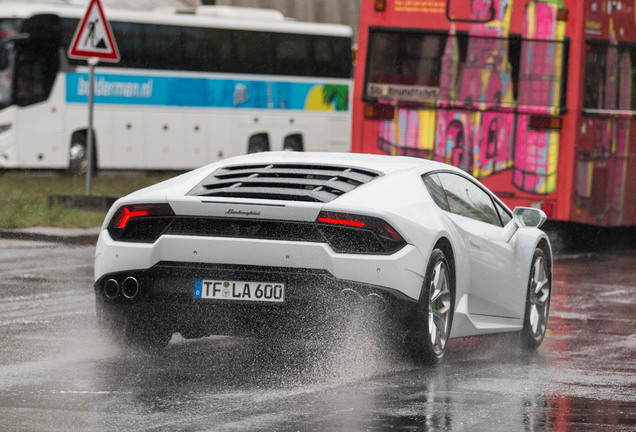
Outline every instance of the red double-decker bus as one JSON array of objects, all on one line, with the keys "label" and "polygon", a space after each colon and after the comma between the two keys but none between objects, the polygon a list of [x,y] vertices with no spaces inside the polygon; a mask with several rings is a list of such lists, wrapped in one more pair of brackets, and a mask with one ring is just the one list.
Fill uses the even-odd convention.
[{"label": "red double-decker bus", "polygon": [[541,207],[551,219],[603,226],[636,226],[636,1],[628,0],[363,0],[362,4],[354,85],[352,151],[415,156],[454,164],[473,174],[511,206]]}]

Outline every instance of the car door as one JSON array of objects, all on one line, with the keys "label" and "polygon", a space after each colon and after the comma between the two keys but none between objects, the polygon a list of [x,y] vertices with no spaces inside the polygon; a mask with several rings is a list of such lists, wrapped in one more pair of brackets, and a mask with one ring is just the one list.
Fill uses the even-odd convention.
[{"label": "car door", "polygon": [[[503,228],[508,219],[502,219],[503,208],[499,208],[489,193],[476,183],[464,176],[453,172],[439,172],[438,177],[447,199],[449,216],[463,236],[463,240],[470,260],[470,283],[468,308],[471,315],[480,315],[484,317],[493,317],[519,319],[518,271],[515,267],[515,255],[512,241],[506,243]],[[507,211],[503,216],[509,218]],[[526,299],[522,294],[521,299]]]}]

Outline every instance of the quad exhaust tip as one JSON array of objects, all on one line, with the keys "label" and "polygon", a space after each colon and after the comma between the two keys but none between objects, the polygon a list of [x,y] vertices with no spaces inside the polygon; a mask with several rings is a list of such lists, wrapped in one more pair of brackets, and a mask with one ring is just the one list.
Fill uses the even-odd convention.
[{"label": "quad exhaust tip", "polygon": [[116,299],[122,295],[127,299],[133,300],[140,292],[140,286],[139,281],[134,277],[130,276],[125,278],[121,284],[115,279],[109,279],[104,283],[103,290],[105,297],[112,300]]},{"label": "quad exhaust tip", "polygon": [[130,276],[123,280],[122,287],[122,295],[128,299],[132,299],[138,295],[139,291],[139,283],[137,279],[131,276]]},{"label": "quad exhaust tip", "polygon": [[107,298],[112,299],[114,299],[118,297],[120,293],[120,286],[118,282],[114,279],[110,279],[105,282],[103,290],[104,290],[104,294]]}]

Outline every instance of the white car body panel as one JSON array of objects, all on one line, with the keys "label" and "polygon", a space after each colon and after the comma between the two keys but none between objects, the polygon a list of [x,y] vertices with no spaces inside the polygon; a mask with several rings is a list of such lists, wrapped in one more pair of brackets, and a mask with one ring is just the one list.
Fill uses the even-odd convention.
[{"label": "white car body panel", "polygon": [[422,285],[424,268],[420,267],[425,260],[416,248],[408,246],[390,256],[371,256],[335,253],[327,245],[316,243],[295,243],[265,240],[216,238],[203,238],[199,236],[164,236],[151,245],[146,244],[130,246],[113,241],[106,231],[102,231],[99,238],[96,252],[95,275],[101,275],[117,271],[149,268],[161,261],[170,261],[187,263],[210,262],[225,264],[250,265],[257,261],[262,266],[319,269],[325,269],[339,279],[380,285],[394,290],[412,299],[417,299]]},{"label": "white car body panel", "polygon": [[[443,211],[433,202],[420,176],[427,172],[442,169],[467,176],[463,171],[443,164],[411,158],[348,154],[316,154],[281,152],[248,155],[215,163],[151,187],[136,192],[117,201],[107,214],[97,243],[95,266],[95,283],[108,274],[126,270],[147,269],[160,262],[204,263],[325,270],[338,280],[358,282],[383,288],[395,295],[414,301],[419,299],[429,258],[439,239],[445,239],[451,244],[455,273],[455,309],[451,337],[459,337],[522,329],[529,276],[533,254],[539,242],[545,242],[549,249],[549,239],[540,229],[527,227],[495,226]],[[349,213],[381,218],[402,235],[408,244],[391,255],[337,253],[327,244],[312,242],[179,235],[163,235],[153,243],[133,243],[113,240],[108,231],[108,224],[122,205],[144,203],[169,203],[176,215],[245,218],[256,217],[263,220],[314,222],[321,211]],[[274,200],[270,199],[189,196],[185,195],[216,169],[231,164],[256,164],[262,162],[314,163],[365,167],[385,174],[327,203]],[[506,241],[506,235],[516,229],[510,241]]]}]

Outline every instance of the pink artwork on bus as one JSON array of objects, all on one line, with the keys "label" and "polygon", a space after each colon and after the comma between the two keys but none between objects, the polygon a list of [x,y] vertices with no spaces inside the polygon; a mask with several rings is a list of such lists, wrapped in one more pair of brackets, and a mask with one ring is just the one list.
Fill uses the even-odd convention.
[{"label": "pink artwork on bus", "polygon": [[474,158],[475,166],[474,171],[474,175],[479,178],[484,178],[509,168],[512,160],[514,114],[507,112],[498,112],[488,111],[481,114],[480,137],[479,141],[475,147]]},{"label": "pink artwork on bus", "polygon": [[498,106],[511,106],[514,102],[511,74],[512,69],[508,60],[508,38],[511,7],[509,0],[484,0],[471,2],[472,14],[472,19],[476,21],[487,19],[494,7],[495,19],[490,21],[472,23],[469,32],[469,37],[465,63],[460,64],[457,94],[458,101],[469,107],[475,104],[486,104]]},{"label": "pink artwork on bus", "polygon": [[532,130],[529,126],[531,115],[548,115],[560,105],[560,82],[552,78],[559,77],[563,46],[553,41],[563,39],[564,28],[560,29],[556,18],[557,7],[553,4],[531,1],[525,6],[521,66],[519,81],[519,106],[522,112],[517,119],[517,127],[516,142],[524,144],[516,146],[513,173],[513,184],[521,190],[538,194],[547,194],[556,190],[556,175],[559,139],[559,133],[551,130]]},{"label": "pink artwork on bus", "polygon": [[[508,42],[507,38],[510,12],[508,1],[501,1],[496,4],[495,13],[495,20],[487,23],[472,23],[465,62],[458,66],[457,42],[452,30],[447,42],[442,60],[442,76],[443,94],[459,108],[446,110],[441,106],[438,112],[438,125],[436,129],[441,136],[436,137],[435,159],[446,161],[462,168],[480,178],[484,178],[510,167],[513,123],[513,115],[501,108],[513,106],[514,99],[512,90],[511,69],[508,59]],[[477,1],[472,3],[472,19],[486,19],[490,13],[492,5],[492,1]],[[499,108],[499,111],[475,111],[479,108]],[[457,88],[450,87],[457,81]],[[449,143],[453,143],[452,149]]]},{"label": "pink artwork on bus", "polygon": [[437,114],[437,123],[436,127],[437,133],[435,144],[434,159],[439,161],[457,166],[467,171],[471,171],[472,149],[471,141],[472,133],[470,117],[470,113],[466,111],[439,110]]},{"label": "pink artwork on bus", "polygon": [[[553,2],[530,0],[525,4],[522,48],[515,94],[513,82],[513,69],[509,59],[510,41],[509,34],[513,0],[471,0],[470,5],[473,22],[469,27],[467,44],[459,40],[466,35],[457,35],[453,24],[440,57],[441,63],[438,100],[434,108],[398,108],[394,119],[378,122],[378,147],[391,154],[409,154],[453,164],[482,179],[512,169],[513,184],[520,190],[536,194],[548,194],[555,191],[559,132],[552,130],[536,130],[529,128],[531,115],[558,115],[561,102],[561,79],[565,23],[557,21],[557,5]],[[422,142],[432,142],[431,148],[424,148]],[[465,52],[460,55],[460,45],[464,47]],[[435,115],[423,115],[424,111]]]}]

